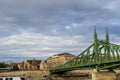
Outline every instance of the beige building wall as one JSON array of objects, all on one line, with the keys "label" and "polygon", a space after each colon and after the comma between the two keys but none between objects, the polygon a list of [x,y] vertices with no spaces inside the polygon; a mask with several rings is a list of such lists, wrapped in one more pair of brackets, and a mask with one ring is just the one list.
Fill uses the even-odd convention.
[{"label": "beige building wall", "polygon": [[26,70],[39,70],[37,69],[44,70],[48,70],[52,67],[56,67],[65,63],[70,60],[74,58],[75,56],[69,53],[60,53],[62,54],[57,54],[50,57],[44,61],[42,62],[39,60],[34,60],[36,59],[30,60],[25,60],[22,65],[19,65],[19,67],[21,70],[23,65],[23,69]]},{"label": "beige building wall", "polygon": [[49,70],[49,66],[46,62],[42,62],[40,65],[40,70]]},{"label": "beige building wall", "polygon": [[23,63],[23,66],[24,70],[30,70],[32,68],[30,66],[32,65],[29,63],[28,62],[26,59]]},{"label": "beige building wall", "polygon": [[54,55],[50,57],[46,60],[48,65],[48,68],[55,67],[56,67],[63,64],[72,59],[76,56],[73,55],[68,53],[62,53],[60,54]]},{"label": "beige building wall", "polygon": [[39,66],[41,62],[41,60],[37,60],[33,59],[34,60],[25,60],[23,63],[23,69],[26,70],[38,70],[39,68]]},{"label": "beige building wall", "polygon": [[19,69],[22,70],[23,70],[23,63],[19,63],[17,64]]}]

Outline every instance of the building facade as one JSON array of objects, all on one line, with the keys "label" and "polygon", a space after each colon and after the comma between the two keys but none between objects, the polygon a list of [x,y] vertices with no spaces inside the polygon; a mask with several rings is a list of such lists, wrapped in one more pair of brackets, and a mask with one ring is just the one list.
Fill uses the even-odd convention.
[{"label": "building facade", "polygon": [[46,60],[44,61],[42,61],[40,65],[40,70],[49,70],[49,66]]},{"label": "building facade", "polygon": [[41,60],[37,60],[33,59],[34,60],[25,60],[23,63],[23,69],[26,70],[38,70],[40,66]]},{"label": "building facade", "polygon": [[17,65],[20,71],[21,70],[37,70],[46,71],[50,71],[48,70],[52,67],[56,67],[65,63],[70,60],[74,58],[75,56],[69,53],[59,53],[61,54],[57,54],[50,57],[43,61],[39,60],[34,60],[36,59],[30,60],[26,60],[21,63],[15,63],[17,64],[12,63],[6,67],[9,67],[7,68],[13,69],[13,66]]},{"label": "building facade", "polygon": [[74,58],[75,56],[69,53],[60,53],[62,54],[57,54],[50,57],[46,60],[46,64],[44,65],[49,65],[47,67],[48,69],[52,67],[56,67],[65,63],[70,60]]}]

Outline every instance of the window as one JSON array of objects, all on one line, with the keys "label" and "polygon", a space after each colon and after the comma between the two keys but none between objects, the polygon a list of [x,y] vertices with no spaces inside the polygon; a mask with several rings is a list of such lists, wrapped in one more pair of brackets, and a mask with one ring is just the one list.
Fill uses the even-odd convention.
[{"label": "window", "polygon": [[9,78],[5,78],[5,80],[9,80]]},{"label": "window", "polygon": [[0,80],[3,80],[3,78],[0,78]]},{"label": "window", "polygon": [[5,78],[5,80],[13,80],[13,78]]},{"label": "window", "polygon": [[13,78],[10,78],[10,80],[13,80]]},{"label": "window", "polygon": [[19,79],[24,80],[26,79],[22,77]]}]

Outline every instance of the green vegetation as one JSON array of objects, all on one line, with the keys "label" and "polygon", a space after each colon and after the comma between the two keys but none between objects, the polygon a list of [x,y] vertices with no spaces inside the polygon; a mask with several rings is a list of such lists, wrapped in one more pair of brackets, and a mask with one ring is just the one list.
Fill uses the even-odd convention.
[{"label": "green vegetation", "polygon": [[19,70],[18,65],[14,65],[13,67],[13,71],[18,71]]},{"label": "green vegetation", "polygon": [[3,62],[0,63],[0,68],[6,68],[6,64]]}]

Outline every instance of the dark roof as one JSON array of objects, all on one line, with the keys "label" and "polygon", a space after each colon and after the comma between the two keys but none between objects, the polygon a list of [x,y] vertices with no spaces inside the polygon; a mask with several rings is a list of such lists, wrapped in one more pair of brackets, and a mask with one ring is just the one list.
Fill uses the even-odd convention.
[{"label": "dark roof", "polygon": [[74,55],[66,52],[64,53],[62,53],[54,55],[52,56],[66,56],[66,55],[70,56],[74,56]]},{"label": "dark roof", "polygon": [[[36,64],[40,64],[41,62],[41,60],[34,60],[38,63]],[[27,62],[31,64],[33,60],[27,60]]]},{"label": "dark roof", "polygon": [[27,60],[27,62],[31,64],[32,62],[32,60]]},{"label": "dark roof", "polygon": [[[63,53],[52,55],[55,56],[71,56],[75,57],[76,56],[67,52],[65,52]],[[52,56],[50,57],[48,57],[47,60],[52,57]]]},{"label": "dark roof", "polygon": [[36,60],[37,64],[40,64],[41,62],[41,60]]}]

